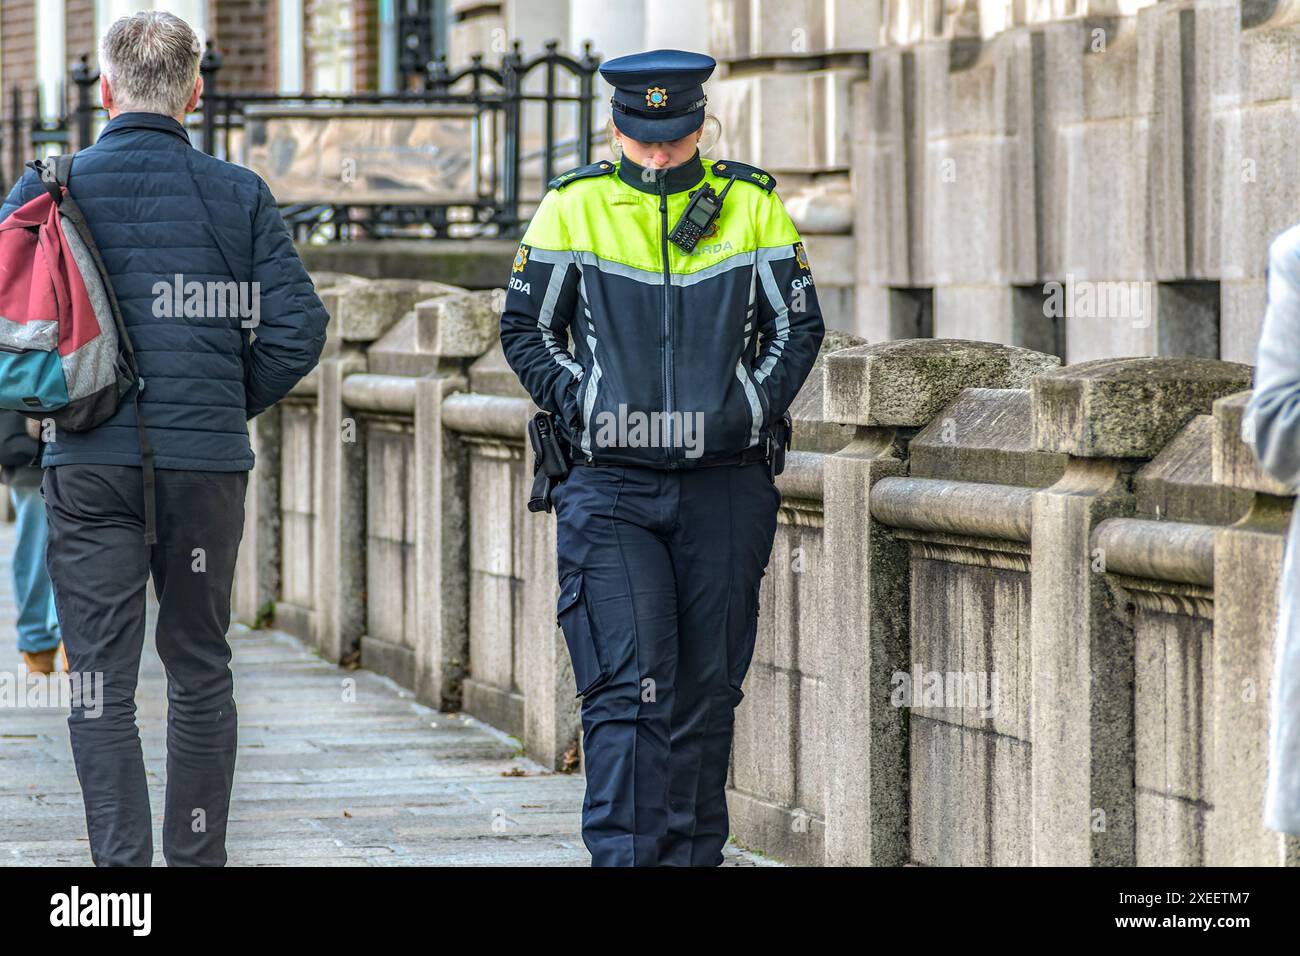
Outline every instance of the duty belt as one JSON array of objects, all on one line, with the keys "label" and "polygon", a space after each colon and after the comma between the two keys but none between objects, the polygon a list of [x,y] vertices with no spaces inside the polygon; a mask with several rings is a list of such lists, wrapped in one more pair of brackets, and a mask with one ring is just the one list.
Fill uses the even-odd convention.
[{"label": "duty belt", "polygon": [[[534,480],[528,504],[529,512],[551,512],[551,493],[573,467],[654,467],[650,465],[596,459],[571,447],[566,449],[556,430],[553,416],[546,412],[539,412],[529,423],[528,434],[534,453]],[[691,468],[747,465],[766,462],[772,480],[784,470],[786,454],[791,445],[792,421],[788,412],[777,421],[761,443],[736,453],[702,458],[692,463]]]},{"label": "duty belt", "polygon": [[[691,468],[729,466],[741,465],[769,461],[771,457],[771,450],[763,443],[733,454],[700,458],[683,470]],[[575,457],[571,467],[625,467],[654,468],[654,465],[595,459],[590,456]]]}]

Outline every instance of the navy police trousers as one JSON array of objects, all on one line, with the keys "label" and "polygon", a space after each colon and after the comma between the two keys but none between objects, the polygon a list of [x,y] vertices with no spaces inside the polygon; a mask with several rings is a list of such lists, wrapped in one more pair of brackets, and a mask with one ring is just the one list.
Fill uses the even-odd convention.
[{"label": "navy police trousers", "polygon": [[729,829],[725,795],[736,706],[755,646],[759,585],[773,545],[780,496],[764,463],[667,471],[633,467],[576,467],[552,494],[556,513],[560,595],[556,615],[565,635],[582,704],[586,792],[583,809],[583,840],[597,866],[711,866],[720,864]]}]

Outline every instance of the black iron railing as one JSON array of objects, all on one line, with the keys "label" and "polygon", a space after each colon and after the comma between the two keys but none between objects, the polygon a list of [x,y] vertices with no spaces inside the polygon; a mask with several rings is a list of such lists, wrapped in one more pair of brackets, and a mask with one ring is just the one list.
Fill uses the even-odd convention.
[{"label": "black iron railing", "polygon": [[[578,57],[559,52],[557,40],[546,43],[544,53],[525,58],[516,40],[497,68],[484,63],[482,55],[475,55],[468,66],[452,71],[440,55],[427,64],[422,89],[393,93],[311,94],[256,93],[223,93],[220,88],[221,57],[211,43],[202,60],[205,93],[201,105],[200,149],[230,159],[231,133],[243,128],[247,106],[427,106],[432,110],[457,106],[473,115],[473,201],[422,204],[400,203],[297,204],[285,211],[299,231],[328,223],[335,237],[399,235],[413,225],[431,226],[437,235],[447,235],[453,224],[506,234],[517,232],[522,224],[520,206],[541,196],[526,197],[522,190],[527,103],[539,103],[543,109],[539,183],[555,176],[557,156],[571,150],[576,164],[590,163],[594,129],[594,77],[600,61],[587,43]],[[557,138],[559,112],[564,108],[576,111],[576,136],[562,141]],[[528,90],[530,77],[539,70],[544,79],[539,90]],[[572,78],[577,92],[563,91]]]},{"label": "black iron railing", "polygon": [[[542,53],[527,58],[516,40],[497,66],[487,65],[479,54],[460,70],[449,69],[443,56],[434,57],[425,66],[419,89],[389,93],[324,94],[320,93],[223,92],[221,85],[222,56],[210,40],[201,62],[205,93],[190,128],[199,149],[232,161],[232,134],[245,128],[247,107],[309,106],[428,107],[431,113],[453,107],[472,117],[473,197],[453,202],[294,202],[281,207],[300,237],[319,233],[338,239],[411,234],[413,228],[438,235],[483,233],[514,234],[522,227],[521,208],[541,197],[524,195],[524,168],[536,164],[540,188],[557,172],[557,160],[565,156],[573,166],[592,162],[595,76],[600,60],[587,42],[578,56],[560,52],[557,41],[547,42]],[[9,141],[9,181],[15,181],[32,155],[83,148],[93,142],[96,121],[104,112],[93,92],[100,76],[84,55],[69,73],[76,90],[75,106],[50,119],[38,99],[16,87],[10,91],[8,116],[0,125],[0,136]],[[530,103],[542,109],[540,149],[524,154]],[[560,139],[561,111],[567,109],[576,113],[576,123],[566,138]]]},{"label": "black iron railing", "polygon": [[103,109],[94,103],[93,90],[98,81],[99,72],[88,65],[88,57],[83,55],[70,71],[70,78],[76,89],[75,104],[69,111],[64,104],[63,90],[57,91],[55,99],[61,106],[57,112],[48,110],[40,87],[26,90],[16,85],[7,91],[6,101],[7,113],[0,121],[0,146],[9,146],[4,172],[10,185],[23,174],[25,163],[32,158],[51,152],[64,152],[82,148],[93,142],[93,129],[95,114]]}]

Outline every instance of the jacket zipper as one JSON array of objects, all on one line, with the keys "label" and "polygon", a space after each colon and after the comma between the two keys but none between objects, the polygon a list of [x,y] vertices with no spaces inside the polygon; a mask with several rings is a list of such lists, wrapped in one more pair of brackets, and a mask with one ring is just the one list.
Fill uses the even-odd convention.
[{"label": "jacket zipper", "polygon": [[661,217],[661,251],[663,263],[663,336],[664,340],[663,357],[663,378],[664,384],[666,457],[670,467],[676,466],[675,445],[676,437],[671,433],[672,417],[674,403],[672,367],[671,292],[668,241],[667,193],[667,172],[662,170],[658,174],[660,198],[659,210]]}]

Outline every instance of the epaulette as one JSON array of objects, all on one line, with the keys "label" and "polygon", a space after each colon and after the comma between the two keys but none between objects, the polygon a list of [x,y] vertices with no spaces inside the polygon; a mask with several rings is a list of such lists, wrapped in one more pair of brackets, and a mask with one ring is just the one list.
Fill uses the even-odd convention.
[{"label": "epaulette", "polygon": [[614,171],[615,167],[613,163],[606,160],[601,161],[569,170],[554,177],[548,183],[548,188],[557,189],[579,179],[605,175]]},{"label": "epaulette", "polygon": [[748,164],[729,160],[717,160],[713,165],[712,169],[718,175],[728,177],[735,177],[739,180],[751,183],[769,192],[773,190],[777,184],[774,176],[759,168]]}]

